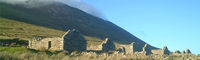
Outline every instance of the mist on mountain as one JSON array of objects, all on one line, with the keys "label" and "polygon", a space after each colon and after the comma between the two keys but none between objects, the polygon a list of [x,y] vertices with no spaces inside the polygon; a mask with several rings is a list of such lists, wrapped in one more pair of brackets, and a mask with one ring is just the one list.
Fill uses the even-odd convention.
[{"label": "mist on mountain", "polygon": [[23,5],[28,8],[40,7],[44,6],[57,2],[64,3],[72,7],[78,8],[79,9],[94,16],[104,19],[106,19],[103,14],[99,12],[96,8],[88,4],[81,0],[0,0],[0,2],[2,2],[15,5]]}]

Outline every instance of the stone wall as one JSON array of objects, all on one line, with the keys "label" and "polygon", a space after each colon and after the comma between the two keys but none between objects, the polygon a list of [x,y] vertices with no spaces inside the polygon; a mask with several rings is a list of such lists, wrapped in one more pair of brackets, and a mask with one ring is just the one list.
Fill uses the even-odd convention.
[{"label": "stone wall", "polygon": [[178,50],[173,53],[181,54],[182,53]]},{"label": "stone wall", "polygon": [[170,52],[167,47],[168,46],[164,46],[163,50],[163,54],[165,54],[169,55],[170,53]]},{"label": "stone wall", "polygon": [[153,54],[164,55],[164,54],[169,55],[170,53],[170,52],[166,46],[162,49],[153,50],[151,51]]},{"label": "stone wall", "polygon": [[159,49],[155,50],[150,51],[154,54],[163,55],[163,50]]},{"label": "stone wall", "polygon": [[102,51],[102,44],[95,44],[97,45],[94,44],[92,45],[87,47],[87,50],[91,50],[98,51]]},{"label": "stone wall", "polygon": [[191,54],[191,51],[188,49],[187,49],[183,51],[182,50],[181,54]]},{"label": "stone wall", "polygon": [[143,48],[143,51],[141,51],[147,55],[152,54],[152,52],[150,46],[147,44],[145,44]]},{"label": "stone wall", "polygon": [[188,49],[187,48],[185,53],[187,54],[190,54],[192,52]]},{"label": "stone wall", "polygon": [[187,52],[183,51],[182,50],[181,54],[185,54]]},{"label": "stone wall", "polygon": [[[130,43],[132,44],[125,45],[121,45],[117,46],[119,47],[118,50],[119,48],[119,52],[123,52],[126,54],[133,54],[134,52],[134,42]],[[121,50],[122,51],[120,51],[120,50]]]},{"label": "stone wall", "polygon": [[71,51],[86,51],[87,47],[87,40],[85,40],[82,34],[77,30],[73,29],[74,30],[67,30],[69,31],[65,34],[64,39],[64,50]]},{"label": "stone wall", "polygon": [[111,50],[116,50],[116,47],[113,41],[107,38],[102,42],[101,46],[102,44],[102,50],[103,52],[107,52]]},{"label": "stone wall", "polygon": [[58,37],[54,38],[50,38],[38,39],[36,38],[29,41],[29,48],[38,50],[47,49],[56,51],[63,50],[63,39]]},{"label": "stone wall", "polygon": [[29,41],[29,48],[35,49],[38,50],[47,49],[56,51],[59,50],[75,51],[85,51],[87,47],[87,42],[82,35],[78,30],[72,29],[74,30],[69,30],[64,34],[62,38],[58,37],[54,38],[41,38],[36,36],[35,38]]}]

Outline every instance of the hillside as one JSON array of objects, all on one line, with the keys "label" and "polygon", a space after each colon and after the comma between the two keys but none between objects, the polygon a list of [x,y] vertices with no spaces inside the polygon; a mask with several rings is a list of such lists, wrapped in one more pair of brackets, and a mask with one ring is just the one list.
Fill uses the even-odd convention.
[{"label": "hillside", "polygon": [[[102,40],[107,36],[108,36],[114,41],[118,43],[127,44],[131,43],[132,42],[136,42],[136,45],[137,51],[141,51],[143,46],[144,46],[145,42],[134,36],[125,30],[119,27],[111,22],[107,21],[97,17],[91,15],[84,12],[80,10],[69,6],[65,4],[59,3],[53,3],[46,6],[36,7],[32,8],[28,8],[22,5],[13,5],[2,3],[0,3],[0,14],[1,20],[0,24],[1,31],[0,36],[9,37],[27,38],[31,38],[35,35],[39,35],[47,37],[53,37],[62,36],[63,32],[69,29],[76,29],[80,30],[83,34],[92,40]],[[155,47],[150,47],[153,49],[155,49]]]},{"label": "hillside", "polygon": [[[61,35],[65,32],[63,31],[57,30],[44,27],[34,25],[25,23],[23,22],[21,22],[13,20],[0,17],[0,22],[1,20],[0,25],[0,37],[3,38],[3,37],[6,38],[6,37],[9,38],[19,38],[27,40],[34,37],[35,35],[44,36],[52,37],[56,37],[63,36]],[[54,33],[55,32],[57,33]]]}]

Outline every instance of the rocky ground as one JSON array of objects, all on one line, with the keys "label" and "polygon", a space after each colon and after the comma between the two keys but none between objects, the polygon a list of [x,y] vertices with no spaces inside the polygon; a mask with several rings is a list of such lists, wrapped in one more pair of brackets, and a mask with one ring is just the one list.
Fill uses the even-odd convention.
[{"label": "rocky ground", "polygon": [[137,53],[132,54],[116,53],[118,52],[108,53],[103,53],[87,52],[81,52],[83,53],[77,52],[68,53],[66,52],[62,52],[55,54],[49,55],[49,54],[45,52],[31,53],[16,52],[16,53],[0,52],[0,60],[200,60],[200,55],[188,54],[178,54],[162,55],[152,55],[154,54],[149,55],[145,55]]}]

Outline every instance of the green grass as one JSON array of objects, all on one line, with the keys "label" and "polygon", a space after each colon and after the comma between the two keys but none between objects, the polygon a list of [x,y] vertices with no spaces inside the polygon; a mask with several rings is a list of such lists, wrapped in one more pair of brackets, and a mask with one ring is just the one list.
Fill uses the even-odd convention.
[{"label": "green grass", "polygon": [[15,53],[18,52],[31,53],[33,52],[29,50],[25,47],[0,47],[0,51],[3,52]]},{"label": "green grass", "polygon": [[0,52],[7,52],[12,54],[15,53],[44,53],[48,55],[51,55],[60,53],[62,51],[54,51],[46,50],[42,51],[26,48],[28,47],[0,47]]},{"label": "green grass", "polygon": [[37,35],[39,36],[50,37],[62,37],[62,36],[64,33],[64,31],[57,30],[44,27],[34,25],[25,23],[23,22],[21,22],[13,20],[0,17],[0,37],[3,38],[7,37],[8,38],[16,38],[27,39],[25,40],[30,39]]},{"label": "green grass", "polygon": [[[43,27],[35,25],[29,24],[22,22],[17,21],[10,19],[0,17],[0,39],[3,40],[3,39],[6,40],[10,40],[16,38],[18,38],[24,40],[29,40],[33,38],[34,36],[39,35],[37,36],[50,37],[62,37],[65,32],[60,30],[53,29],[45,27]],[[101,41],[105,39],[95,38],[97,37],[92,37],[84,35],[84,38],[90,43],[87,45],[90,45],[94,43],[98,43],[103,42]]]},{"label": "green grass", "polygon": [[1,39],[0,37],[0,43],[1,41],[0,46],[0,47],[2,46],[6,47],[5,46],[15,47],[26,46],[28,45],[28,41],[26,40],[22,40],[18,38],[10,39]]}]

